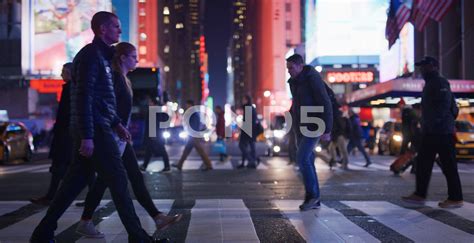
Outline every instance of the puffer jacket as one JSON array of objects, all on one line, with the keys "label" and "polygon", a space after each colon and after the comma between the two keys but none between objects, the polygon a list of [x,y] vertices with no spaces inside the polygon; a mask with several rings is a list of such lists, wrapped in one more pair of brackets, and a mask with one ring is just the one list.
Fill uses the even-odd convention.
[{"label": "puffer jacket", "polygon": [[116,113],[116,101],[112,77],[112,71],[110,61],[113,55],[113,48],[108,46],[99,38],[95,37],[93,42],[83,47],[75,57],[73,63],[73,77],[71,85],[71,128],[74,134],[78,134],[81,139],[90,139],[94,137],[94,129],[98,127],[114,127],[120,123],[120,119]]},{"label": "puffer jacket", "polygon": [[[293,120],[293,126],[297,126],[295,130],[298,134],[301,134],[299,127],[306,124],[300,122],[301,118],[301,106],[320,106],[324,108],[324,112],[312,113],[308,113],[308,117],[317,117],[323,120],[325,124],[325,129],[324,133],[328,133],[332,130],[333,122],[333,112],[331,102],[325,86],[324,82],[317,71],[312,66],[306,65],[298,76],[294,78],[290,78],[288,81],[293,99],[293,103],[291,108],[291,112]],[[312,123],[307,123],[307,126],[310,131],[316,131],[319,125]]]},{"label": "puffer jacket", "polygon": [[421,105],[422,105],[422,132],[425,134],[454,134],[455,120],[457,113],[457,109],[452,92],[451,93],[450,85],[447,79],[439,75],[439,73],[435,71],[426,75],[424,79],[426,83],[423,89]]}]

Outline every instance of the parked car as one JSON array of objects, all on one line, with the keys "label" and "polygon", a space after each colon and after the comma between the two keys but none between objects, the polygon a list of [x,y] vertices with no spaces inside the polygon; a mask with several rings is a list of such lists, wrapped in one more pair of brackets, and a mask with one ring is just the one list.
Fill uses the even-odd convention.
[{"label": "parked car", "polygon": [[456,142],[455,146],[456,150],[456,158],[459,159],[474,159],[474,128],[472,124],[468,121],[455,121],[456,134]]},{"label": "parked car", "polygon": [[378,154],[381,155],[385,154],[387,151],[391,155],[395,155],[400,153],[403,137],[401,131],[401,122],[390,121],[385,123],[378,133]]},{"label": "parked car", "polygon": [[289,141],[289,135],[286,131],[286,126],[285,117],[282,115],[276,115],[272,120],[269,128],[265,133],[266,140],[265,140],[267,147],[267,156],[277,156],[283,153],[288,153]]},{"label": "parked car", "polygon": [[23,123],[19,122],[0,122],[0,157],[3,163],[7,162],[14,159],[22,159],[25,161],[31,161],[32,155],[34,148],[33,141],[33,137],[30,131],[26,127]]}]

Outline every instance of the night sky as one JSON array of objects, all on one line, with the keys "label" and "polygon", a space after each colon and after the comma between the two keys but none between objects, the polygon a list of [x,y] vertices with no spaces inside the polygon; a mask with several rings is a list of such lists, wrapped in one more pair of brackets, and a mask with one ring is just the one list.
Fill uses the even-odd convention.
[{"label": "night sky", "polygon": [[227,74],[226,70],[227,64],[227,56],[226,49],[229,43],[231,22],[231,0],[206,0],[205,6],[204,32],[206,39],[206,47],[208,52],[209,68],[209,84],[210,94],[214,99],[214,104],[224,106],[226,99],[226,90]]}]

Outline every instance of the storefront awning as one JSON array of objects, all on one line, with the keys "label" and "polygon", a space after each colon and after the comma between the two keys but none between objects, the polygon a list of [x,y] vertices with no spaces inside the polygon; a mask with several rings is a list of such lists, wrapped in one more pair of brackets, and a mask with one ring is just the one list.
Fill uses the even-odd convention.
[{"label": "storefront awning", "polygon": [[[355,91],[350,94],[346,95],[346,101],[348,105],[353,106],[364,107],[371,106],[388,107],[396,105],[400,97],[406,97],[421,98],[421,93],[425,82],[421,79],[413,79],[397,79],[373,85],[363,89]],[[457,98],[472,98],[474,91],[474,80],[449,80],[451,89]]]}]

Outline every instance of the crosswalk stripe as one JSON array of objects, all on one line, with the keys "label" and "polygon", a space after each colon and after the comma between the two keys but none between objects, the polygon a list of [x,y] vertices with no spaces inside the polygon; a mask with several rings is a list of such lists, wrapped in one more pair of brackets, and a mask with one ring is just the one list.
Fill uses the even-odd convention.
[{"label": "crosswalk stripe", "polygon": [[[46,208],[40,212],[33,215],[23,220],[4,229],[0,230],[0,240],[7,242],[28,242],[34,229],[42,219],[46,213]],[[61,232],[77,222],[80,218],[82,212],[82,208],[71,206],[66,211],[63,215],[59,220],[57,225],[58,225],[56,232]]]},{"label": "crosswalk stripe", "polygon": [[24,165],[8,167],[0,167],[0,175],[4,175],[16,173],[25,172],[29,172],[41,169],[49,168],[51,166],[48,164],[43,164],[41,165]]},{"label": "crosswalk stripe", "polygon": [[[443,209],[457,215],[466,219],[474,222],[474,203],[464,202],[464,206],[460,208],[450,209]],[[425,205],[430,207],[437,208],[438,206],[438,202],[430,201],[428,202],[426,202]]]},{"label": "crosswalk stripe", "polygon": [[302,200],[275,200],[273,202],[286,216],[302,236],[307,242],[380,242],[380,241],[355,224],[350,221],[340,213],[333,209],[329,208],[324,205],[318,210],[313,210],[301,212],[298,207]]},{"label": "crosswalk stripe", "polygon": [[[116,211],[101,222],[96,226],[97,229],[105,234],[105,239],[100,240],[100,242],[128,242],[128,235],[120,219],[117,211]],[[134,199],[133,202],[136,213],[140,220],[142,227],[146,231],[151,235],[156,231],[156,227],[154,222],[143,207]],[[153,200],[154,203],[161,212],[168,213],[170,210],[174,200]],[[76,241],[82,243],[93,242],[97,242],[97,239],[93,239],[82,237],[80,240]]]},{"label": "crosswalk stripe", "polygon": [[260,242],[256,233],[249,211],[241,199],[203,199],[201,200],[196,200],[196,204],[191,211],[191,218],[186,240],[186,242]]},{"label": "crosswalk stripe", "polygon": [[416,211],[400,207],[388,202],[380,201],[343,201],[341,202],[349,206],[360,210],[370,215],[383,224],[393,229],[411,239],[417,242],[472,242],[473,235],[467,233],[432,219]]},{"label": "crosswalk stripe", "polygon": [[[263,228],[257,224],[271,221],[261,220],[262,213],[257,210],[267,210],[264,215],[268,215],[271,210],[276,209],[272,214],[272,220],[279,218],[274,213],[281,212],[281,218],[296,230],[295,234],[308,242],[381,242],[400,234],[399,241],[432,242],[473,242],[474,234],[470,231],[462,230],[459,226],[427,215],[423,210],[445,211],[453,217],[458,217],[466,222],[474,222],[474,203],[465,202],[464,208],[452,209],[439,209],[434,201],[430,201],[425,204],[430,207],[405,208],[386,201],[328,201],[323,203],[321,209],[301,212],[298,207],[300,200],[272,200],[265,204],[256,201],[254,205],[250,202],[239,199],[197,199],[185,217],[190,217],[189,223],[180,225],[184,228],[169,235],[163,235],[175,239],[181,237],[180,241],[191,242],[260,242],[259,236],[266,237],[267,232],[257,232]],[[95,226],[106,235],[106,239],[96,239],[80,238],[74,232],[74,227],[82,213],[83,207],[70,206],[58,222],[57,237],[60,242],[79,242],[83,243],[94,242],[128,242],[128,235],[113,205],[111,213],[99,215],[102,221]],[[0,242],[7,243],[27,242],[32,232],[46,212],[46,208],[41,208],[31,215],[0,230]],[[147,212],[137,201],[133,200],[134,206],[143,228],[150,235],[156,233],[155,224]],[[24,201],[2,201],[0,205],[0,214],[8,214],[30,204]],[[152,201],[161,212],[168,213],[174,207],[175,199],[161,199]],[[110,204],[112,200],[102,200],[99,209]],[[388,233],[379,227],[385,227],[395,234]],[[269,205],[275,205],[269,210]],[[265,237],[263,241],[269,240]]]},{"label": "crosswalk stripe", "polygon": [[0,216],[16,210],[30,203],[26,201],[2,201],[4,202],[0,202]]}]

